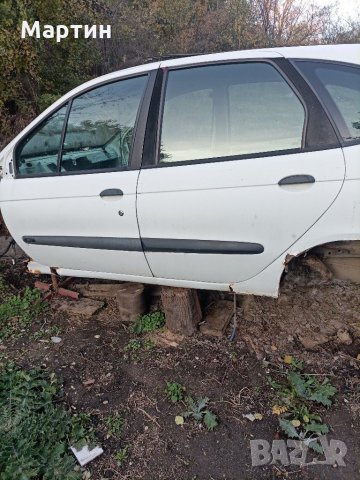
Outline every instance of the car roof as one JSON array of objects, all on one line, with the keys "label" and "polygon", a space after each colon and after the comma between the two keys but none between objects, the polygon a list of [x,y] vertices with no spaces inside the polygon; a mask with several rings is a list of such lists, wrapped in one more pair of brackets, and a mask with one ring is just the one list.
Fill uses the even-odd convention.
[{"label": "car roof", "polygon": [[171,59],[161,62],[161,67],[166,67],[179,66],[198,63],[204,63],[216,61],[221,61],[252,58],[272,58],[281,57],[290,59],[312,59],[360,64],[360,44],[340,44],[338,45],[323,45],[309,46],[281,47],[246,50],[235,51],[179,58]]}]

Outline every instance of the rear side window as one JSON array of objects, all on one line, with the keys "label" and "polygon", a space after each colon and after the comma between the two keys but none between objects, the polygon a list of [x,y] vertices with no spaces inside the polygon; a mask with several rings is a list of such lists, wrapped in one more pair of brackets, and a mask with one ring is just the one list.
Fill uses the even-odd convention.
[{"label": "rear side window", "polygon": [[164,105],[160,141],[160,162],[195,161],[193,160],[256,154],[301,148],[305,119],[305,112],[302,103],[278,71],[270,64],[258,62],[205,66],[169,71]]},{"label": "rear side window", "polygon": [[297,65],[317,91],[327,108],[336,123],[342,137],[345,142],[352,142],[360,140],[360,67],[351,66],[321,62],[309,62],[298,61]]}]

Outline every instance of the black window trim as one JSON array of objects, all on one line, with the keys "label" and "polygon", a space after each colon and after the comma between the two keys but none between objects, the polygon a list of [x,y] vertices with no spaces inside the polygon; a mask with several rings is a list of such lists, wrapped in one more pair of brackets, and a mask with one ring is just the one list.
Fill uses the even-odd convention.
[{"label": "black window trim", "polygon": [[[38,122],[22,137],[18,140],[13,149],[12,161],[14,166],[14,179],[52,177],[61,177],[69,175],[83,175],[101,173],[109,173],[121,171],[139,170],[141,165],[142,151],[147,118],[154,84],[158,68],[147,71],[125,75],[114,79],[102,81],[88,87],[67,98],[47,115]],[[129,165],[106,169],[78,170],[63,172],[60,171],[60,164],[65,136],[67,127],[67,123],[70,113],[73,100],[85,94],[102,86],[133,78],[139,78],[141,77],[147,77],[144,90],[141,97],[134,126],[134,134],[129,159]],[[16,154],[19,147],[22,142],[52,116],[65,106],[67,106],[59,145],[57,163],[57,171],[53,172],[34,174],[19,174],[16,159]]]},{"label": "black window trim", "polygon": [[[152,140],[147,138],[148,132],[145,139],[142,168],[162,168],[228,161],[243,160],[258,158],[295,154],[339,148],[341,147],[336,131],[331,131],[334,135],[334,141],[327,144],[326,146],[313,144],[309,147],[305,146],[308,135],[308,127],[310,117],[308,99],[303,90],[299,84],[299,80],[305,82],[307,87],[310,88],[303,77],[288,60],[283,57],[269,58],[251,58],[247,59],[212,61],[200,63],[193,63],[182,66],[160,67],[164,75],[160,94],[154,91],[152,102],[152,108],[158,112],[157,119],[156,136],[152,133]],[[160,144],[160,140],[168,73],[174,70],[180,70],[204,66],[213,66],[225,64],[238,64],[240,63],[264,63],[273,66],[298,98],[304,109],[305,114],[302,138],[302,147],[294,149],[263,152],[220,157],[205,158],[201,159],[170,162],[159,162]],[[328,121],[330,121],[320,102],[318,102],[317,108],[320,108]],[[314,98],[318,101],[317,97],[313,95],[309,103],[314,104]],[[148,122],[153,121],[154,113],[149,116]],[[150,147],[154,141],[156,144],[155,149]]]},{"label": "black window trim", "polygon": [[[316,85],[305,76],[298,64],[303,62],[321,64],[328,64],[336,66],[341,66],[360,69],[360,65],[352,63],[332,60],[307,58],[292,58],[290,61],[293,66],[305,80],[321,104],[329,119],[337,135],[339,143],[342,147],[346,147],[360,144],[360,139],[354,140],[345,140],[339,129],[338,125],[342,124],[344,129],[349,131],[345,121],[335,102],[326,90],[320,80],[315,79]],[[321,94],[319,96],[319,89],[326,98],[326,102],[325,102]],[[326,103],[328,102],[331,106],[331,111]]]}]

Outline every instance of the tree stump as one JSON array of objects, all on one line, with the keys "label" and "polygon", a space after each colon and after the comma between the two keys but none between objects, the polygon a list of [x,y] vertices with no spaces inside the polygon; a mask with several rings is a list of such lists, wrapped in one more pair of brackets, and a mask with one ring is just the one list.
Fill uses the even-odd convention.
[{"label": "tree stump", "polygon": [[165,315],[167,328],[172,332],[190,336],[196,332],[198,323],[202,320],[202,314],[200,304],[198,297],[197,291],[192,289],[167,287],[163,287],[161,293],[162,304]]}]

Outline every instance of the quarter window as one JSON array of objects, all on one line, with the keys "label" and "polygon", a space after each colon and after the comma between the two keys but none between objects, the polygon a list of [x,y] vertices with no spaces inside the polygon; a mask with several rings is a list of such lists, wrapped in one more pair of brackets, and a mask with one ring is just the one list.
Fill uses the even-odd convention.
[{"label": "quarter window", "polygon": [[352,142],[360,139],[360,68],[337,64],[314,62],[307,62],[299,61],[298,65],[301,70],[315,87],[334,119],[344,140]]},{"label": "quarter window", "polygon": [[253,62],[246,63],[206,66],[170,71],[168,78],[164,105],[160,143],[160,162],[171,162],[265,153],[275,151],[301,148],[305,118],[303,105],[290,87],[274,67],[266,63]]},{"label": "quarter window", "polygon": [[19,175],[41,175],[53,173],[57,171],[58,157],[66,111],[66,105],[48,118],[26,138],[21,142],[16,152],[16,164]]}]

